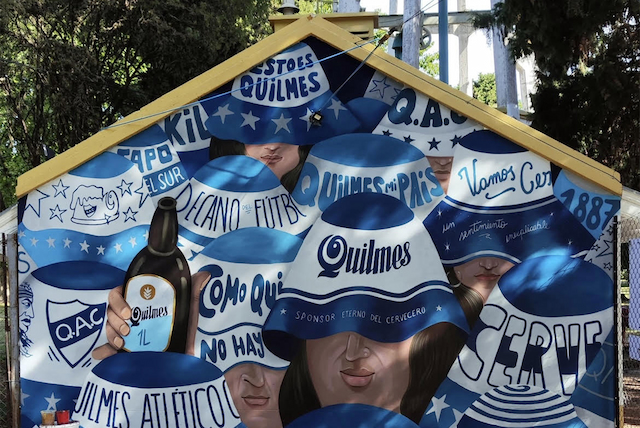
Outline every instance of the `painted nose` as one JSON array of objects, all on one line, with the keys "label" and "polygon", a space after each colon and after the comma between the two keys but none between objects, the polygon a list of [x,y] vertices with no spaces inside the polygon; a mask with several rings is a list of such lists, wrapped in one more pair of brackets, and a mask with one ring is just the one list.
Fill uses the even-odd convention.
[{"label": "painted nose", "polygon": [[283,143],[269,143],[265,144],[265,146],[266,149],[271,151],[275,151],[282,147]]},{"label": "painted nose", "polygon": [[360,335],[356,333],[348,333],[347,344],[345,358],[349,361],[354,361],[360,359],[369,357],[371,353],[370,349],[366,345],[366,339]]},{"label": "painted nose", "polygon": [[451,163],[453,159],[452,157],[434,157],[432,158],[434,162],[441,166],[445,166]]},{"label": "painted nose", "polygon": [[259,388],[263,387],[265,383],[264,371],[261,365],[249,363],[246,366],[244,371],[241,376],[242,380],[248,382],[253,386]]},{"label": "painted nose", "polygon": [[490,258],[481,258],[479,261],[479,265],[484,268],[488,270],[492,269],[498,266],[498,262],[499,261],[494,258],[488,257]]}]

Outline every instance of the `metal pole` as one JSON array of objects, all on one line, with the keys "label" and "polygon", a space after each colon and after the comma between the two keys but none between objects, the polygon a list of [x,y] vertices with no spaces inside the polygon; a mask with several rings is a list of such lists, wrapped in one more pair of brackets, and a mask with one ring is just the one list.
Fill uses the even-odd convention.
[{"label": "metal pole", "polygon": [[419,48],[421,35],[422,21],[420,10],[420,0],[405,0],[404,7],[402,45],[402,60],[413,67],[418,68],[419,66]]},{"label": "metal pole", "polygon": [[10,373],[9,377],[11,397],[12,424],[14,428],[19,428],[20,420],[20,413],[21,395],[20,380],[19,359],[20,355],[19,346],[19,309],[18,286],[18,240],[16,234],[10,234],[7,240],[7,259],[8,281],[11,304],[9,310],[10,334],[10,365],[9,369]]},{"label": "metal pole", "polygon": [[438,23],[439,45],[439,76],[441,81],[448,84],[449,82],[448,57],[448,4],[447,0],[440,0],[438,4]]},{"label": "metal pole", "polygon": [[624,402],[619,398],[623,397],[624,389],[623,348],[624,348],[623,337],[622,307],[621,292],[621,275],[622,270],[620,254],[621,236],[620,217],[620,213],[614,217],[614,233],[613,235],[615,240],[614,251],[615,268],[614,273],[615,287],[614,310],[614,327],[616,331],[615,346],[615,377],[617,380],[617,385],[615,397],[616,415],[617,426],[624,427]]},{"label": "metal pole", "polygon": [[[498,107],[506,107],[507,114],[515,118],[519,118],[519,114],[516,79],[516,71],[515,62],[504,42],[500,29],[493,28],[492,33],[496,83],[497,101]],[[492,8],[503,0],[491,0]]]}]

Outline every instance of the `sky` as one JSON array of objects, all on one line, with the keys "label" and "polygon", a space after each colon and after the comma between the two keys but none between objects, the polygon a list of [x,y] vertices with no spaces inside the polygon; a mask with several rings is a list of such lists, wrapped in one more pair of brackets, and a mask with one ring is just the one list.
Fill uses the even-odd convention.
[{"label": "sky", "polygon": [[[493,51],[486,33],[481,30],[476,30],[469,38],[468,52],[469,76],[470,80],[476,79],[479,73],[490,73],[494,72],[493,56]],[[449,34],[449,84],[456,87],[459,83],[459,72],[458,39],[456,36]],[[389,13],[389,0],[360,0],[360,6],[366,8],[366,12],[374,12],[378,10],[381,15]],[[490,0],[466,0],[466,10],[489,10],[491,6]],[[427,13],[438,13],[438,0],[422,0],[422,8]],[[448,0],[448,9],[450,13],[458,10],[458,0]],[[431,36],[434,44],[432,51],[438,52],[438,36],[437,32]],[[403,8],[403,0],[397,0],[397,13],[401,15]]]}]

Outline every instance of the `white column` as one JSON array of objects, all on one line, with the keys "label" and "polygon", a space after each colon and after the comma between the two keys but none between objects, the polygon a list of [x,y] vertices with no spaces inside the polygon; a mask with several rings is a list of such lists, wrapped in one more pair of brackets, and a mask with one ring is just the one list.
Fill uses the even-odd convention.
[{"label": "white column", "polygon": [[360,12],[360,0],[339,0],[338,7],[338,13],[355,13]]},{"label": "white column", "polygon": [[[497,101],[498,107],[506,107],[507,114],[512,117],[519,118],[519,114],[517,94],[516,73],[515,62],[512,58],[509,51],[502,38],[499,29],[492,29],[492,36],[496,81]],[[492,8],[502,0],[491,0]]]}]

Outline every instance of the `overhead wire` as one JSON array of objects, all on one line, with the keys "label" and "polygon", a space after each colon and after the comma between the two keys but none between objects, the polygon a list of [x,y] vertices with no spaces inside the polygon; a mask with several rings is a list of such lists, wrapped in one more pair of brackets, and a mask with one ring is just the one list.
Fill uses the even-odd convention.
[{"label": "overhead wire", "polygon": [[[398,27],[396,26],[387,30],[385,34],[378,40],[374,39],[361,43],[357,43],[354,47],[340,51],[336,53],[300,67],[272,76],[273,79],[282,77],[309,67],[345,54],[351,51],[373,43],[377,43],[375,47],[361,62],[358,66],[337,89],[334,93],[335,96],[344,86],[362,67],[373,54],[377,48],[381,46],[394,32],[398,31]],[[261,82],[256,82],[241,87],[200,99],[196,101],[178,106],[167,110],[161,111],[126,121],[119,121],[100,130],[106,130],[146,120],[155,117],[172,113],[176,111],[197,105],[221,97],[229,95],[240,90],[253,87]],[[431,0],[428,4],[409,17],[405,19],[399,27],[401,28],[406,23],[422,13],[427,8],[438,2],[447,0]],[[312,123],[319,124],[321,118],[315,118],[312,114]],[[328,100],[319,110],[313,113],[320,113],[326,106],[330,100]]]}]

